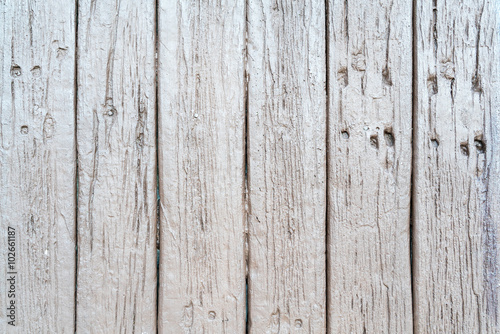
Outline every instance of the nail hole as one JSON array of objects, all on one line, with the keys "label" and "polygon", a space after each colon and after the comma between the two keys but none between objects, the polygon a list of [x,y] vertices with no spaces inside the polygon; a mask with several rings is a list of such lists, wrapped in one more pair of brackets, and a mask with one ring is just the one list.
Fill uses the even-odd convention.
[{"label": "nail hole", "polygon": [[107,109],[108,109],[107,114],[108,116],[112,116],[116,113],[116,109],[113,105],[109,105]]},{"label": "nail hole", "polygon": [[431,143],[433,147],[437,148],[439,145],[439,141],[436,139],[431,139]]},{"label": "nail hole", "polygon": [[466,142],[460,144],[460,150],[463,155],[468,156],[469,154],[469,150],[468,143]]},{"label": "nail hole", "polygon": [[107,116],[112,116],[116,113],[116,109],[113,104],[113,99],[109,97],[107,97],[105,103],[105,114],[109,115]]},{"label": "nail hole", "polygon": [[28,134],[28,126],[24,125],[25,126],[21,126],[20,132],[23,134]]},{"label": "nail hole", "polygon": [[12,77],[18,77],[22,75],[22,71],[20,67],[17,65],[13,65],[11,68],[11,69],[10,73]]},{"label": "nail hole", "polygon": [[475,139],[474,144],[479,153],[484,153],[485,151],[485,144],[482,140],[478,139]]},{"label": "nail hole", "polygon": [[302,320],[300,319],[296,319],[295,322],[295,327],[297,328],[301,328],[303,324]]},{"label": "nail hole", "polygon": [[384,132],[384,135],[387,146],[391,147],[394,146],[394,141],[395,143],[394,137],[391,130],[390,129],[386,129]]},{"label": "nail hole", "polygon": [[214,311],[210,311],[208,316],[209,320],[215,320],[216,317],[216,313]]},{"label": "nail hole", "polygon": [[59,47],[57,50],[57,58],[65,57],[68,52],[68,47]]},{"label": "nail hole", "polygon": [[370,143],[373,147],[377,149],[379,148],[378,137],[377,135],[372,135],[370,138]]},{"label": "nail hole", "polygon": [[347,139],[349,138],[349,134],[347,130],[346,132],[345,130],[341,132],[341,134],[342,138]]},{"label": "nail hole", "polygon": [[34,66],[31,70],[31,72],[34,78],[35,77],[39,77],[41,74],[41,70],[40,66]]}]

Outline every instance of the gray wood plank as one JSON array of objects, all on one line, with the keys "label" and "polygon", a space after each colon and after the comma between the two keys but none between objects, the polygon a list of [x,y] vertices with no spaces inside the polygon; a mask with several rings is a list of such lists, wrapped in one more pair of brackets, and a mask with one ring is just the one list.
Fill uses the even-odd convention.
[{"label": "gray wood plank", "polygon": [[244,129],[245,109],[244,102],[245,2],[225,0],[216,3],[203,1],[159,0],[159,7],[159,166],[161,205],[160,226],[161,253],[160,257],[159,330],[164,333],[245,333],[245,264],[244,147]]},{"label": "gray wood plank", "polygon": [[329,90],[328,201],[328,330],[332,333],[412,333],[412,306],[409,234],[410,214],[412,111],[412,0],[357,1],[328,1]]},{"label": "gray wood plank", "polygon": [[78,203],[78,242],[77,331],[83,333],[95,332],[100,333],[121,332],[156,333],[156,257],[156,224],[157,200],[156,196],[155,91],[155,7],[153,1],[103,1],[79,0],[78,31],[78,102],[77,106],[79,186]]},{"label": "gray wood plank", "polygon": [[498,40],[498,15],[495,1],[416,1],[416,8],[416,107],[416,140],[414,180],[414,253],[415,329],[419,333],[498,333],[499,264],[498,247],[498,225],[500,221],[499,142],[499,100],[498,71],[500,62]]},{"label": "gray wood plank", "polygon": [[[0,277],[2,281],[0,285],[0,333],[74,333],[75,249],[75,175],[76,168],[74,92],[75,87],[75,6],[73,2],[56,0],[49,3],[45,1],[0,1],[0,65]],[[8,231],[14,232],[14,244],[8,242]],[[7,309],[15,304],[15,315]]]},{"label": "gray wood plank", "polygon": [[324,333],[326,329],[326,264],[325,260],[326,206],[326,72],[325,1],[300,2],[290,1],[248,1],[248,201],[249,215],[248,221],[249,245],[249,333],[288,333],[293,332]]}]

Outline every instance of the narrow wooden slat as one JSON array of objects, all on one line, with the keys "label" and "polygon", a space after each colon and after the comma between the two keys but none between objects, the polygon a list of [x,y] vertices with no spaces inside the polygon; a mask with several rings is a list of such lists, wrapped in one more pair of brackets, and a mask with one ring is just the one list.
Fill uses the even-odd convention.
[{"label": "narrow wooden slat", "polygon": [[244,189],[244,114],[245,1],[241,0],[203,1],[159,0],[159,168],[161,204],[160,213],[160,244],[159,331],[165,333],[243,333],[245,329],[245,266],[244,243],[245,238]]},{"label": "narrow wooden slat", "polygon": [[333,1],[328,2],[329,68],[329,141],[328,152],[329,166],[328,249],[329,333],[412,333],[412,309],[409,238],[410,209],[412,113],[412,1]]},{"label": "narrow wooden slat", "polygon": [[[75,245],[75,130],[74,117],[75,7],[73,2],[61,1],[0,1],[0,62],[1,66],[0,113],[0,278],[1,333],[74,333]],[[9,232],[15,230],[15,244],[7,244]],[[15,318],[8,317],[11,302],[15,302]],[[8,263],[14,258],[12,268]]]},{"label": "narrow wooden slat", "polygon": [[78,79],[77,128],[79,178],[78,219],[77,331],[83,333],[98,333],[123,332],[156,333],[156,170],[155,127],[155,9],[153,1],[103,1],[79,0],[78,31]]},{"label": "narrow wooden slat", "polygon": [[326,79],[325,6],[324,1],[301,2],[291,1],[248,1],[248,142],[249,244],[249,328],[251,333],[284,333],[295,332],[324,333],[326,320],[325,220],[326,208]]},{"label": "narrow wooden slat", "polygon": [[498,17],[495,1],[458,0],[444,1],[416,1],[416,90],[416,141],[414,181],[414,222],[415,328],[417,333],[499,333],[498,321],[499,281],[498,224],[500,220],[499,144],[499,126],[498,71],[500,63],[498,41]]}]

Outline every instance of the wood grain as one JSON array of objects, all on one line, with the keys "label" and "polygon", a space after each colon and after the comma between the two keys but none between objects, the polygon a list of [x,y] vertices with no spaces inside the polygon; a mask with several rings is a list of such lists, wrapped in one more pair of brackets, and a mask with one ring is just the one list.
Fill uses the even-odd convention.
[{"label": "wood grain", "polygon": [[165,333],[245,333],[245,289],[244,138],[245,107],[244,102],[245,4],[242,0],[203,1],[159,0],[159,165],[161,206],[160,251],[159,331]]},{"label": "wood grain", "polygon": [[414,256],[415,328],[417,333],[498,333],[499,266],[498,247],[498,224],[500,220],[499,163],[499,126],[498,71],[499,67],[498,28],[498,16],[495,1],[417,1],[416,6],[416,125],[414,211]]},{"label": "wood grain", "polygon": [[325,5],[323,1],[304,2],[286,1],[270,1],[254,2],[250,1],[248,7],[248,159],[249,237],[249,333],[288,333],[293,332],[324,333],[326,320],[325,219],[326,209],[326,76]]},{"label": "wood grain", "polygon": [[[0,53],[1,75],[0,100],[0,275],[2,282],[0,286],[0,333],[74,333],[75,249],[75,123],[74,104],[75,70],[75,5],[64,1],[54,1],[49,4],[44,1],[0,1],[0,42],[2,46]],[[7,309],[11,301],[16,301],[15,327],[8,324]],[[16,229],[15,252],[9,252],[7,241],[9,227]],[[15,297],[10,291],[11,287],[6,280],[15,275]],[[10,253],[15,253],[15,264],[12,269],[7,266]]]},{"label": "wood grain", "polygon": [[79,182],[78,207],[78,244],[77,331],[83,333],[135,332],[140,333],[156,333],[156,223],[156,207],[155,82],[155,7],[152,1],[104,1],[80,0],[78,18],[78,89],[77,122]]},{"label": "wood grain", "polygon": [[412,96],[412,2],[408,0],[398,1],[385,0],[376,2],[354,1],[328,1],[329,85],[328,206],[328,331],[332,333],[412,333],[412,308],[409,236],[410,216]]}]

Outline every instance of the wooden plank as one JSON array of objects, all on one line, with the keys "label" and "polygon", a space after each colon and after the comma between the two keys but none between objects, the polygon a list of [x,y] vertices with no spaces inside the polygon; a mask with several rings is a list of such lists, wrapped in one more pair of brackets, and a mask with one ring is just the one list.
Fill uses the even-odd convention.
[{"label": "wooden plank", "polygon": [[328,202],[328,289],[329,293],[328,330],[332,333],[412,333],[412,305],[409,236],[411,168],[412,84],[412,1],[332,1],[328,1],[329,66],[329,136],[328,157],[329,161]]},{"label": "wooden plank", "polygon": [[499,151],[498,72],[499,67],[498,20],[495,1],[416,1],[416,88],[418,92],[416,102],[416,139],[414,183],[414,222],[415,328],[418,333],[498,333],[499,266],[498,247],[498,224],[500,217]]},{"label": "wooden plank", "polygon": [[103,1],[79,0],[78,33],[78,103],[77,107],[79,183],[78,213],[77,331],[82,333],[95,332],[127,332],[156,333],[156,223],[157,201],[156,197],[155,92],[155,7],[153,1]]},{"label": "wooden plank", "polygon": [[[45,333],[49,332],[74,333],[75,245],[75,123],[74,104],[75,70],[75,3],[58,0],[50,3],[43,1],[0,1],[0,42],[3,47],[0,53],[1,74],[0,97],[0,263],[0,306],[1,310],[0,333]],[[15,308],[14,314],[8,309],[13,301]],[[8,242],[9,237],[14,237],[14,244]]]},{"label": "wooden plank", "polygon": [[302,2],[288,1],[269,1],[255,2],[249,1],[248,6],[248,180],[249,206],[249,329],[251,333],[282,333],[297,332],[324,333],[326,329],[326,270],[325,266],[326,200],[326,76],[325,5],[323,1]]},{"label": "wooden plank", "polygon": [[244,248],[245,236],[244,177],[244,114],[245,1],[222,0],[216,3],[201,1],[159,0],[159,165],[161,208],[160,219],[160,245],[159,330],[163,333],[243,333],[245,329],[245,261]]}]

